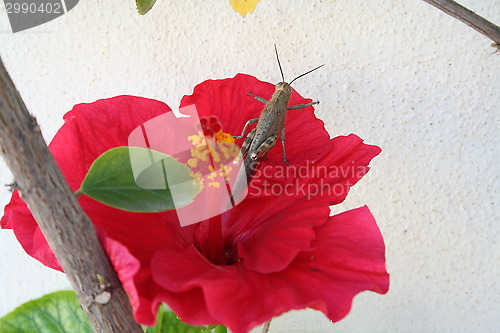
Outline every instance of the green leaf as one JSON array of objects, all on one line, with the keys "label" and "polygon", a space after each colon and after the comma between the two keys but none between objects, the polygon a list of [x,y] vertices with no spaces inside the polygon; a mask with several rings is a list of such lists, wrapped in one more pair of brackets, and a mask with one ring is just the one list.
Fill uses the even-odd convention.
[{"label": "green leaf", "polygon": [[136,0],[136,4],[138,12],[142,15],[146,14],[153,6],[155,4],[156,0]]},{"label": "green leaf", "polygon": [[227,333],[227,329],[226,327],[222,325],[219,325],[215,327],[213,332],[216,333]]},{"label": "green leaf", "polygon": [[73,291],[60,291],[43,296],[40,298],[22,305],[0,319],[0,332],[6,333],[94,333],[87,318],[80,306],[78,299]]},{"label": "green leaf", "polygon": [[138,212],[157,212],[179,208],[188,205],[200,191],[200,182],[190,175],[191,170],[185,165],[180,163],[172,157],[150,149],[135,147],[117,147],[107,151],[97,158],[91,166],[77,194],[84,194],[104,204],[127,211]]},{"label": "green leaf", "polygon": [[147,328],[146,333],[207,333],[211,331],[216,326],[211,326],[207,327],[203,326],[196,326],[188,325],[182,322],[174,313],[170,311],[163,305],[162,304],[157,315],[157,322],[155,326]]}]

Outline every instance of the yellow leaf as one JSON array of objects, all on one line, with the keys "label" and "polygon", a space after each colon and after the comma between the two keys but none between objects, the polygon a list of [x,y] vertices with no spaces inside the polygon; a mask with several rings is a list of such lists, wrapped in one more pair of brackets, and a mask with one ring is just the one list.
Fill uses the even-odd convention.
[{"label": "yellow leaf", "polygon": [[243,17],[245,17],[247,13],[252,13],[260,0],[229,0],[230,3],[235,11],[239,12]]}]

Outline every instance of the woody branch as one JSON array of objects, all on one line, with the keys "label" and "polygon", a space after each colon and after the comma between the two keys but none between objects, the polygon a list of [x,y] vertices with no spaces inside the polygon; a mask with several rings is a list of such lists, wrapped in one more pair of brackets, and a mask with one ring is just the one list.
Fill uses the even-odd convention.
[{"label": "woody branch", "polygon": [[496,44],[492,45],[498,48],[500,45],[500,28],[496,25],[492,23],[468,9],[464,7],[456,2],[451,0],[422,0],[441,10],[451,16],[461,21],[474,29],[490,39]]},{"label": "woody branch", "polygon": [[[14,85],[0,57],[0,152],[14,174],[16,186],[23,199],[27,203],[41,230],[70,281],[95,331],[99,333],[114,333],[118,332],[133,333],[143,333],[142,328],[133,319],[131,307],[126,294],[109,260],[98,239],[92,224],[78,203],[73,193],[55,162],[43,139],[37,122],[29,113],[20,95]],[[97,302],[94,297],[104,292],[109,293],[110,297],[108,302]],[[107,287],[105,291],[98,276],[103,278]]]}]

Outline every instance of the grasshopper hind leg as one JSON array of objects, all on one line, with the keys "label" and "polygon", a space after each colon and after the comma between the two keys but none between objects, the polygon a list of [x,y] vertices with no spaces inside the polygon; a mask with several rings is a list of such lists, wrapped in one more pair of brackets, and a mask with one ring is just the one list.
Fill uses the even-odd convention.
[{"label": "grasshopper hind leg", "polygon": [[289,163],[286,158],[285,141],[285,129],[284,126],[281,132],[281,136],[282,152],[282,156],[283,162],[287,165],[289,165]]},{"label": "grasshopper hind leg", "polygon": [[260,159],[262,154],[267,154],[268,151],[272,148],[273,148],[276,143],[277,139],[278,133],[275,134],[269,137],[251,154],[250,158],[253,160],[258,160]]},{"label": "grasshopper hind leg", "polygon": [[239,139],[243,137],[246,131],[248,126],[250,125],[258,122],[259,118],[254,118],[247,121],[247,122],[244,126],[244,127],[240,136],[233,136],[234,138]]},{"label": "grasshopper hind leg", "polygon": [[256,131],[256,129],[253,129],[247,136],[245,139],[245,140],[242,145],[240,152],[240,157],[236,159],[233,163],[233,164],[238,165],[243,157],[246,155],[255,135]]}]

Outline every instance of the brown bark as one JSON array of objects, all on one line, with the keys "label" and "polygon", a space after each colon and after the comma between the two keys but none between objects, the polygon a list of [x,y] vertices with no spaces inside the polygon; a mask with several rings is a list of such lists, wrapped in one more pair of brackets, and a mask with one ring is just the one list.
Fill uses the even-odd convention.
[{"label": "brown bark", "polygon": [[270,319],[269,321],[265,322],[262,329],[262,333],[268,333],[270,327],[271,321]]},{"label": "brown bark", "polygon": [[109,260],[98,239],[91,222],[81,208],[54,160],[43,139],[36,121],[30,114],[0,59],[0,151],[14,175],[16,187],[29,207],[49,244],[69,279],[96,332],[115,333],[119,332],[142,333],[142,328],[134,321],[128,298]]},{"label": "brown bark", "polygon": [[452,0],[422,0],[441,10],[451,16],[461,21],[495,42],[496,46],[500,45],[500,28],[494,24]]}]

